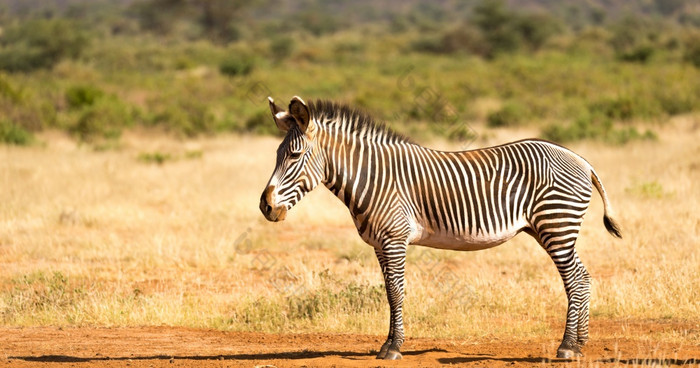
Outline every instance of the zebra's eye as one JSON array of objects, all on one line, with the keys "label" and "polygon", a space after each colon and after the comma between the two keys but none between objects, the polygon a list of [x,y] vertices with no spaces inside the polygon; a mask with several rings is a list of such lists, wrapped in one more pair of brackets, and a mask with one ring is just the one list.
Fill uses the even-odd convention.
[{"label": "zebra's eye", "polygon": [[302,154],[302,152],[291,152],[290,157],[290,158],[295,160],[300,158],[300,157]]}]

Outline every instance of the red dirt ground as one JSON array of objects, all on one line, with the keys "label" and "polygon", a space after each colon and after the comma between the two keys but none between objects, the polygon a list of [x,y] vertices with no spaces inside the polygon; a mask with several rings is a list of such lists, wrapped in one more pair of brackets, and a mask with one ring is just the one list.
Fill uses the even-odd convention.
[{"label": "red dirt ground", "polygon": [[[584,349],[585,357],[578,360],[551,359],[556,355],[557,341],[509,341],[505,340],[477,341],[442,339],[408,338],[403,347],[404,360],[396,362],[377,361],[373,358],[384,339],[379,336],[341,334],[272,334],[249,332],[230,332],[174,327],[94,328],[57,328],[53,327],[21,328],[0,327],[0,367],[267,367],[335,366],[344,367],[390,366],[409,367],[452,365],[476,367],[561,367],[598,366],[602,367],[625,366],[700,366],[700,346],[657,343],[648,338],[655,333],[678,333],[694,336],[700,333],[699,324],[602,322],[591,324],[592,340]],[[606,336],[626,336],[619,338],[595,339],[594,332]]]}]

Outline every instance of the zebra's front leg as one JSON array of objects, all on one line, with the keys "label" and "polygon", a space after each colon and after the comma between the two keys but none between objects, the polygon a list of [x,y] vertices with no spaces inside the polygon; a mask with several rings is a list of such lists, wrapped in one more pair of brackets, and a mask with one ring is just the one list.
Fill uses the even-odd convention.
[{"label": "zebra's front leg", "polygon": [[406,246],[405,242],[396,242],[394,243],[388,243],[380,249],[376,248],[374,249],[381,267],[385,282],[387,297],[390,307],[390,327],[388,336],[386,341],[382,346],[376,358],[390,360],[402,359],[400,348],[404,341],[403,318],[402,311],[404,296],[404,272],[405,266]]}]

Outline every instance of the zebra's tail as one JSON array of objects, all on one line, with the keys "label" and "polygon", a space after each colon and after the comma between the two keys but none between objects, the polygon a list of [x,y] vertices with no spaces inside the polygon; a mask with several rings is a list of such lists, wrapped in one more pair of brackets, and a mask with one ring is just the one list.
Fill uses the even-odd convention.
[{"label": "zebra's tail", "polygon": [[603,201],[604,207],[604,225],[608,232],[614,236],[618,238],[622,238],[621,230],[619,225],[612,217],[612,208],[611,206],[605,190],[600,180],[595,171],[591,167],[591,175],[592,181],[594,185],[599,193]]}]

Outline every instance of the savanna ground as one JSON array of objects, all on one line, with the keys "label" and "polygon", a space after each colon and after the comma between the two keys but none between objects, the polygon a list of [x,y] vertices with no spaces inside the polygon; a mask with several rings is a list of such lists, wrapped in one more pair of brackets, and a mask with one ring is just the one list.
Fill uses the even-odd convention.
[{"label": "savanna ground", "polygon": [[[257,209],[260,194],[272,171],[278,139],[232,135],[184,140],[137,132],[126,133],[118,150],[95,151],[58,132],[41,132],[38,144],[28,147],[0,146],[0,300],[0,366],[251,366],[269,364],[277,366],[429,366],[448,363],[475,366],[630,366],[698,364],[700,357],[700,219],[697,212],[700,205],[700,117],[688,115],[674,118],[657,129],[658,140],[630,142],[623,147],[588,141],[568,145],[591,162],[605,183],[625,238],[614,240],[603,228],[601,200],[594,196],[577,245],[581,257],[594,279],[591,302],[591,342],[584,348],[585,358],[571,362],[553,359],[563,330],[566,300],[561,280],[545,252],[525,234],[495,249],[469,253],[413,248],[409,249],[405,314],[407,338],[403,362],[380,362],[372,359],[387,332],[388,312],[381,275],[372,250],[359,239],[344,206],[323,187],[309,194],[282,223],[267,223]],[[494,131],[470,144],[473,148],[534,135],[524,128]],[[437,141],[428,146],[449,149],[457,144]]]}]

